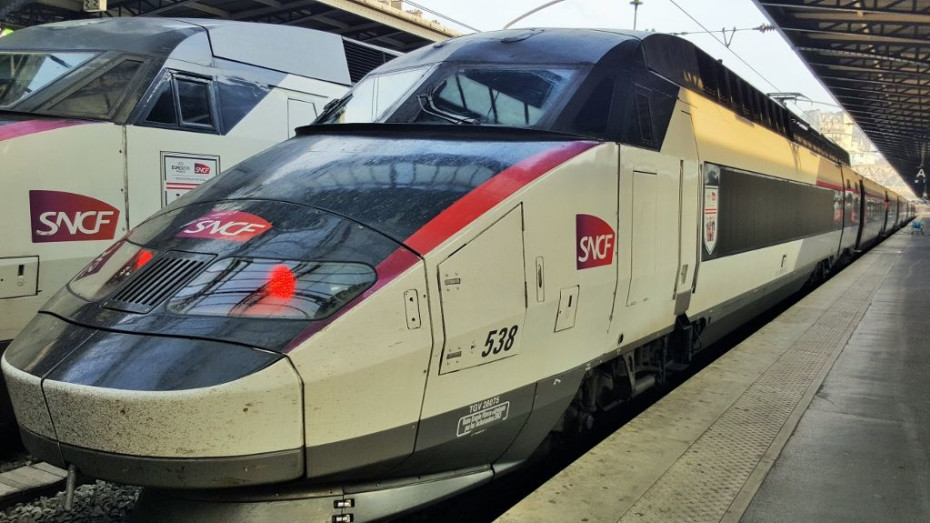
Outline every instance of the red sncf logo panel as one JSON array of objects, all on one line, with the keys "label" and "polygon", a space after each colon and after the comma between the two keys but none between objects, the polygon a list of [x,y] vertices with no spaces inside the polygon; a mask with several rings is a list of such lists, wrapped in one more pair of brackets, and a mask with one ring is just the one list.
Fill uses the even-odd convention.
[{"label": "red sncf logo panel", "polygon": [[257,215],[239,211],[214,211],[185,225],[181,232],[175,236],[179,237],[217,239],[239,242],[245,242],[272,228],[272,224]]},{"label": "red sncf logo panel", "polygon": [[114,238],[119,218],[119,209],[92,197],[66,192],[37,190],[33,190],[29,192],[32,243],[98,240],[106,240]]},{"label": "red sncf logo panel", "polygon": [[611,226],[603,220],[593,215],[578,214],[576,218],[576,266],[578,270],[612,264],[616,235]]}]

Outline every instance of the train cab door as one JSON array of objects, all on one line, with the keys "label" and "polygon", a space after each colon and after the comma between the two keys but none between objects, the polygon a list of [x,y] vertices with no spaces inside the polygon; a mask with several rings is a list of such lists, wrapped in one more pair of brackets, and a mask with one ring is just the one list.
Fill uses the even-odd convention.
[{"label": "train cab door", "polygon": [[882,234],[885,235],[889,234],[893,229],[890,221],[893,217],[893,212],[891,211],[890,204],[889,194],[887,190],[883,190],[883,206],[884,212],[883,217]]},{"label": "train cab door", "polygon": [[524,226],[523,205],[517,205],[439,263],[436,272],[439,288],[439,303],[445,340],[439,357],[438,372],[429,376],[417,437],[415,456],[404,466],[443,470],[492,460],[504,452],[519,432],[532,407],[535,387],[516,387],[526,363],[519,356],[526,347],[523,334],[526,309],[526,294],[523,231]]},{"label": "train cab door", "polygon": [[857,250],[861,250],[863,246],[862,242],[864,230],[868,225],[868,217],[866,213],[866,198],[863,181],[860,176],[856,183],[856,192],[858,199],[856,202],[858,217],[858,228],[855,247]]},{"label": "train cab door", "polygon": [[[696,141],[692,135],[683,137],[676,145],[680,152],[678,183],[679,187],[678,222],[678,270],[674,278],[675,316],[683,314],[689,306],[697,270],[701,248],[698,231],[702,225],[700,218],[703,213],[700,203],[703,199],[701,192],[702,181]],[[690,113],[682,111],[681,115],[688,129],[693,129]]]},{"label": "train cab door", "polygon": [[698,209],[700,181],[697,148],[690,113],[678,109],[671,120],[660,152],[631,147],[621,150],[619,197],[621,240],[621,262],[615,311],[611,324],[611,333],[633,341],[669,327],[677,314],[684,312],[689,305],[698,261]]},{"label": "train cab door", "polygon": [[445,336],[444,354],[440,366],[440,374],[446,374],[497,361],[518,354],[520,347],[518,333],[523,326],[526,309],[523,232],[523,213],[522,205],[513,209],[491,226],[439,264],[438,270]]}]

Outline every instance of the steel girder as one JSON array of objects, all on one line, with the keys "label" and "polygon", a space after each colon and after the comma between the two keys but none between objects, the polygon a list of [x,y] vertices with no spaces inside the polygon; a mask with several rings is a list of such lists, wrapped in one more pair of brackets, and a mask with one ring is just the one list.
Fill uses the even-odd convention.
[{"label": "steel girder", "polygon": [[21,28],[27,26],[60,21],[99,17],[138,16],[155,16],[213,18],[293,25],[337,33],[350,38],[401,51],[408,51],[457,34],[425,21],[416,21],[405,13],[390,10],[371,0],[352,0],[353,10],[341,8],[331,0],[109,0],[108,11],[100,13],[89,13],[82,11],[82,0],[0,0],[0,23],[4,27]]},{"label": "steel girder", "polygon": [[920,167],[930,168],[930,86],[930,0],[754,0],[836,98],[900,174],[911,185],[915,174]]}]

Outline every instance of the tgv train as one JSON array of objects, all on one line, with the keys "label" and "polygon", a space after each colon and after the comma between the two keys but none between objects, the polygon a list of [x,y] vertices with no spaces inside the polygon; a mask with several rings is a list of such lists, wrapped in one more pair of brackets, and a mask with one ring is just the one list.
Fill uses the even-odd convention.
[{"label": "tgv train", "polygon": [[48,303],[3,356],[2,364],[26,446],[40,459],[75,467],[89,476],[148,487],[135,510],[140,519],[363,521],[394,514],[481,483],[525,461],[550,433],[587,427],[592,416],[663,381],[669,371],[686,366],[696,351],[905,223],[914,211],[902,198],[852,172],[845,153],[687,41],[666,35],[602,30],[534,29],[475,34],[432,45],[379,67],[292,139],[253,157],[157,213],[103,252]]},{"label": "tgv train", "polygon": [[[312,122],[327,101],[342,96],[353,82],[394,55],[335,35],[300,28],[236,22],[150,18],[113,18],[54,24],[24,29],[0,39],[0,137],[4,174],[3,212],[5,226],[0,254],[0,350],[19,332],[48,298],[103,249],[153,213],[224,169],[294,134],[293,128]],[[4,394],[0,397],[0,432],[15,425]]]}]

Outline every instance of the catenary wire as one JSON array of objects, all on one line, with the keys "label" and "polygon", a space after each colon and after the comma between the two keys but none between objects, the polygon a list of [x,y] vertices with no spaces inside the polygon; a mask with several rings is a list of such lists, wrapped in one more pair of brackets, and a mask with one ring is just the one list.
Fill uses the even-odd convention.
[{"label": "catenary wire", "polygon": [[668,1],[687,16],[728,50],[741,62],[777,91],[781,91],[781,89],[768,79],[750,64],[718,38],[716,34],[711,31],[674,0],[670,0]]},{"label": "catenary wire", "polygon": [[479,29],[464,23],[425,6],[409,0],[405,0],[405,3],[415,8],[446,20],[465,28],[475,32],[483,32]]}]

